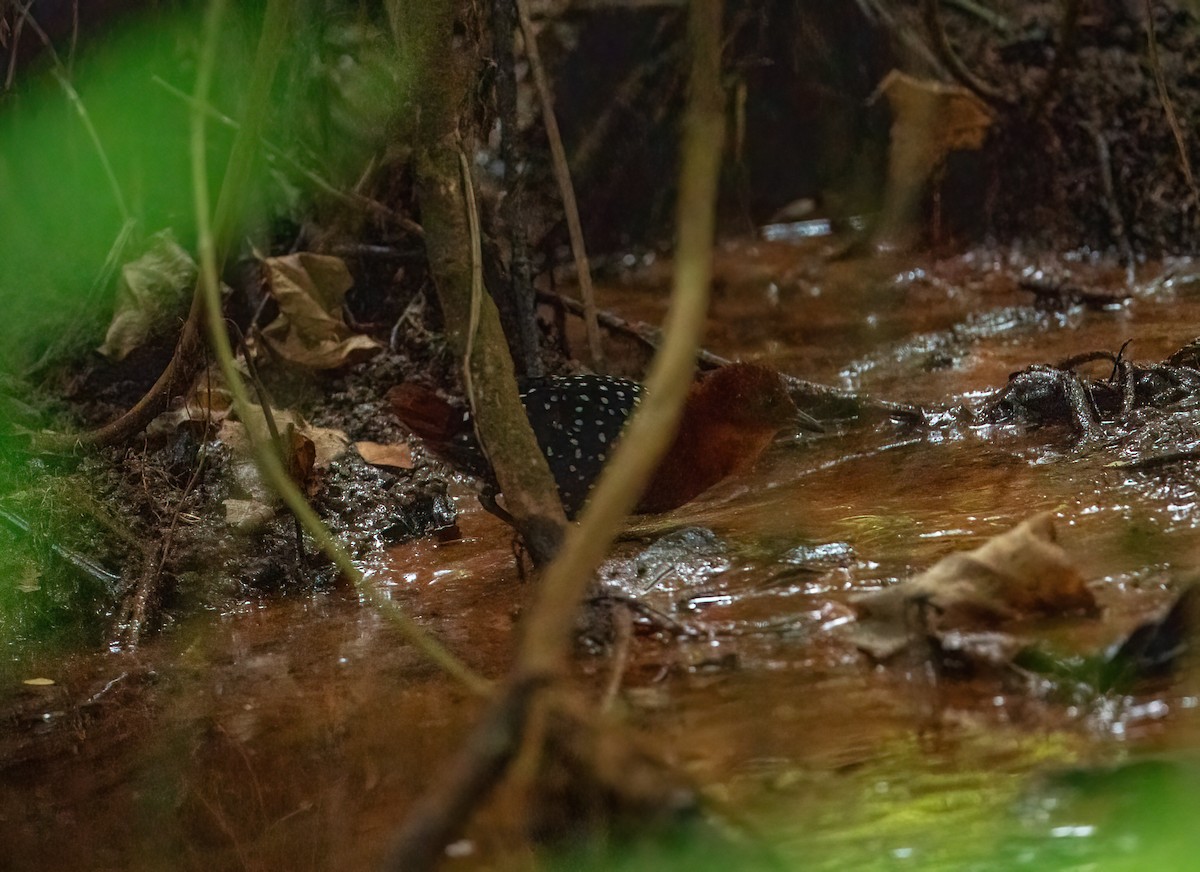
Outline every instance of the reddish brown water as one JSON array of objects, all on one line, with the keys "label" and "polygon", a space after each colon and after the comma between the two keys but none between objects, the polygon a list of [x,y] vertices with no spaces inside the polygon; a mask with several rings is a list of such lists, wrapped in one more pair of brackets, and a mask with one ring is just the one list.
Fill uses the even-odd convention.
[{"label": "reddish brown water", "polygon": [[[687,633],[635,632],[616,698],[618,713],[647,730],[710,797],[769,831],[783,857],[809,868],[868,868],[870,862],[916,858],[927,868],[953,868],[1000,838],[998,825],[1041,774],[1075,763],[1110,763],[1155,749],[1194,746],[1186,713],[1197,700],[1175,685],[1139,695],[1067,704],[994,679],[937,683],[919,664],[874,666],[845,637],[851,595],[900,581],[952,551],[973,547],[1041,510],[1058,514],[1060,539],[1106,608],[1105,616],[1065,631],[1074,644],[1097,649],[1164,607],[1196,552],[1198,531],[1194,468],[1143,474],[1112,468],[1113,450],[1076,451],[1067,435],[972,427],[949,415],[926,433],[888,424],[861,428],[834,423],[823,436],[783,438],[754,470],[670,515],[636,522],[602,573],[608,584],[667,615]],[[433,779],[481,709],[479,702],[422,662],[385,618],[348,591],[255,600],[228,614],[198,616],[130,655],[108,654],[17,664],[22,674],[54,677],[55,687],[9,686],[3,699],[13,715],[1,743],[5,790],[0,793],[0,869],[362,869],[379,861],[416,794]],[[822,262],[815,250],[760,242],[723,246],[707,346],[720,354],[764,360],[794,374],[899,401],[953,407],[1004,383],[1011,370],[1096,349],[1117,350],[1128,338],[1136,361],[1157,361],[1191,339],[1200,317],[1200,297],[1183,264],[1145,268],[1129,304],[1109,311],[1040,312],[1015,284],[1019,256],[975,255],[943,261]],[[463,493],[462,541],[403,545],[374,565],[373,582],[487,676],[504,674],[525,589],[516,574],[509,533]],[[460,868],[530,868],[514,813],[493,802],[453,851]],[[666,270],[654,264],[602,289],[602,305],[627,317],[658,322],[665,300]],[[637,572],[636,555],[658,536],[693,524],[710,529],[721,545]],[[1112,289],[1123,280],[1119,270],[1071,262],[1077,285]],[[611,679],[612,661],[594,656],[580,670],[598,696]]]}]

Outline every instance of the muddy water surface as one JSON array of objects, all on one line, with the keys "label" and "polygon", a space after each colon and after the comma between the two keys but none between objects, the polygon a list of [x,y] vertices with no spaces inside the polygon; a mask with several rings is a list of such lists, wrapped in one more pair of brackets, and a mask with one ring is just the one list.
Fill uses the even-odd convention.
[{"label": "muddy water surface", "polygon": [[[1159,683],[1130,695],[1066,697],[998,677],[941,681],[919,660],[875,665],[848,641],[852,595],[898,583],[952,551],[974,547],[1041,510],[1057,513],[1060,538],[1106,609],[1102,618],[1061,631],[1071,645],[1097,651],[1164,608],[1197,558],[1195,465],[1179,464],[1144,473],[1113,466],[1143,434],[1121,431],[1109,441],[1080,447],[1067,428],[1030,431],[974,424],[970,413],[1016,369],[1134,340],[1127,353],[1138,362],[1158,361],[1200,333],[1200,292],[1187,263],[1147,266],[1129,290],[1123,271],[1077,258],[1030,265],[1017,254],[975,254],[944,260],[822,261],[816,249],[746,241],[722,247],[708,346],[720,354],[768,362],[794,375],[929,408],[930,427],[831,421],[821,436],[786,434],[753,470],[672,514],[634,523],[601,573],[606,586],[659,616],[639,619],[623,660],[586,654],[580,670],[597,695],[615,685],[614,710],[649,732],[715,803],[764,834],[786,864],[798,868],[1069,868],[1110,828],[1111,808],[1080,809],[1060,799],[1053,777],[1069,767],[1111,766],[1196,747],[1189,715],[1197,701],[1183,682]],[[384,617],[349,591],[249,601],[227,614],[197,615],[139,651],[12,664],[0,799],[0,868],[360,869],[378,863],[411,802],[466,733],[481,704],[421,661]],[[460,490],[462,540],[412,542],[370,561],[371,581],[487,676],[503,675],[526,590],[515,568],[510,535]],[[502,794],[451,849],[450,868],[529,868],[531,860]],[[602,305],[628,318],[659,322],[665,297],[666,267],[651,262],[602,288]],[[1073,284],[1132,296],[1112,308],[1040,307],[1016,281],[1036,267],[1070,272]],[[50,688],[18,683],[34,673],[56,679]]]}]

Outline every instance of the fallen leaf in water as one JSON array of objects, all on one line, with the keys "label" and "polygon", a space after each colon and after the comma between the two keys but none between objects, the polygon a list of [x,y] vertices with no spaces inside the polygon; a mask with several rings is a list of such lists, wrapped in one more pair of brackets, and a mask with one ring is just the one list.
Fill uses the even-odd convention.
[{"label": "fallen leaf in water", "polygon": [[386,444],[367,441],[354,442],[354,446],[365,462],[372,465],[400,469],[412,469],[414,465],[411,448],[407,443],[400,443]]},{"label": "fallen leaf in water", "polygon": [[972,551],[952,554],[911,580],[854,599],[861,621],[853,632],[858,647],[879,658],[889,658],[917,639],[948,643],[958,651],[971,646],[965,640],[976,637],[985,642],[979,648],[990,662],[999,650],[1002,660],[1020,648],[998,642],[994,631],[1006,623],[1028,617],[1096,613],[1096,601],[1071,559],[1057,543],[1053,515],[1044,512],[995,537]]},{"label": "fallen leaf in water", "polygon": [[53,679],[42,677],[36,677],[23,680],[22,684],[29,686],[45,687],[55,685],[56,683]]},{"label": "fallen leaf in water", "polygon": [[151,247],[146,253],[122,267],[116,293],[114,314],[99,352],[112,360],[122,360],[133,350],[143,344],[158,328],[163,327],[177,313],[196,279],[197,268],[190,255],[178,245],[170,230],[153,235]]},{"label": "fallen leaf in water", "polygon": [[383,347],[370,337],[354,333],[344,321],[342,308],[345,295],[354,282],[341,258],[302,252],[290,255],[265,259],[267,285],[279,308],[279,316],[263,330],[263,336],[273,352],[291,363],[311,369],[334,369],[367,360]]}]

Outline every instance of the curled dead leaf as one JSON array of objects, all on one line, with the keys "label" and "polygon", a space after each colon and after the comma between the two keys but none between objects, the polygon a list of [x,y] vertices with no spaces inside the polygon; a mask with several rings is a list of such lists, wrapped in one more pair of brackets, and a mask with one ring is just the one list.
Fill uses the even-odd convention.
[{"label": "curled dead leaf", "polygon": [[[350,444],[343,431],[311,425],[294,413],[284,410],[275,410],[273,416],[284,444],[288,473],[310,496],[314,485],[316,471],[325,470]],[[273,506],[277,504],[277,497],[260,475],[247,425],[243,422],[225,418],[216,437],[231,449],[230,470],[240,496],[247,496],[255,503]],[[252,404],[246,412],[251,421],[250,430],[265,439],[269,433],[261,407]],[[237,519],[231,520],[227,505],[227,521],[236,526],[242,526],[241,507],[236,508]]]},{"label": "curled dead leaf", "polygon": [[165,230],[151,237],[151,245],[144,255],[122,266],[116,294],[114,315],[98,352],[113,360],[122,360],[132,351],[143,344],[157,328],[162,327],[179,308],[196,279],[197,268],[190,255],[175,240],[171,231]]},{"label": "curled dead leaf", "polygon": [[854,632],[856,644],[876,657],[890,657],[918,638],[961,639],[957,634],[991,632],[1007,622],[1029,617],[1074,614],[1094,615],[1097,610],[1095,599],[1072,560],[1057,542],[1053,516],[1042,512],[971,551],[952,554],[911,580],[853,600],[860,613],[860,623]]},{"label": "curled dead leaf", "polygon": [[190,428],[197,433],[205,432],[207,428],[218,426],[232,412],[232,398],[219,373],[211,369],[200,373],[194,381],[191,389],[181,403],[156,417],[147,428],[147,435],[152,438],[160,436],[169,437],[182,427]]},{"label": "curled dead leaf", "polygon": [[344,321],[342,308],[345,295],[354,282],[341,258],[302,252],[290,255],[265,259],[267,286],[279,307],[279,316],[263,330],[263,335],[273,352],[291,363],[311,369],[333,369],[361,362],[379,352],[383,346],[369,337],[354,333]]},{"label": "curled dead leaf", "polygon": [[286,466],[289,477],[307,494],[311,496],[314,483],[314,471],[316,459],[316,448],[313,440],[304,435],[294,424],[289,423],[284,434],[281,434],[284,445]]}]

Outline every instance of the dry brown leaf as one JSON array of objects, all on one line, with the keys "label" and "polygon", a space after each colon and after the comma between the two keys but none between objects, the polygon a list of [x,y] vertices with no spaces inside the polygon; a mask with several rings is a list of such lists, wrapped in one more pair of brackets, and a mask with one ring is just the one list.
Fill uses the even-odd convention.
[{"label": "dry brown leaf", "polygon": [[927,601],[952,621],[957,614],[963,621],[977,615],[985,620],[1014,618],[1037,614],[1046,615],[1095,611],[1095,599],[1071,559],[1057,542],[1053,514],[1042,513],[1023,522],[1011,530],[994,537],[973,551],[950,555],[910,582],[907,595]]},{"label": "dry brown leaf", "polygon": [[886,98],[892,110],[891,146],[893,155],[898,151],[905,153],[902,163],[918,163],[924,166],[926,173],[932,172],[951,151],[980,150],[995,118],[991,110],[974,94],[963,87],[918,79],[893,69],[882,81],[878,89]]},{"label": "dry brown leaf", "polygon": [[855,634],[859,646],[877,656],[891,656],[919,634],[947,638],[956,633],[992,630],[1008,621],[1035,616],[1096,613],[1096,601],[1071,559],[1057,542],[1052,513],[1042,513],[995,537],[972,551],[951,554],[914,579],[854,600],[863,619]]},{"label": "dry brown leaf", "polygon": [[314,472],[316,457],[316,448],[313,440],[304,435],[295,425],[289,423],[283,436],[286,466],[289,477],[308,495],[312,495],[315,481]]},{"label": "dry brown leaf", "polygon": [[116,293],[114,314],[99,352],[112,360],[121,360],[146,341],[155,330],[161,327],[177,312],[196,279],[197,268],[189,253],[180,247],[168,229],[152,236],[152,246],[144,255],[122,266]]},{"label": "dry brown leaf", "polygon": [[209,425],[218,425],[232,412],[232,398],[219,372],[214,369],[200,373],[194,381],[191,389],[180,405],[159,415],[147,427],[147,435],[152,439],[159,436],[171,436],[181,427],[190,427],[199,432]]},{"label": "dry brown leaf", "polygon": [[312,369],[333,369],[360,362],[379,352],[382,346],[370,337],[354,333],[345,323],[342,310],[343,300],[353,281],[341,258],[302,252],[290,255],[264,259],[268,287],[279,307],[279,316],[263,330],[263,336],[276,354],[294,364]]},{"label": "dry brown leaf", "polygon": [[883,212],[878,233],[883,237],[905,237],[921,195],[950,152],[980,149],[995,118],[991,110],[971,92],[961,87],[916,78],[893,69],[882,81],[877,91],[885,96],[892,111],[887,182]]},{"label": "dry brown leaf", "polygon": [[355,448],[366,463],[377,466],[401,469],[412,469],[414,465],[411,448],[407,443],[400,443],[386,444],[367,441],[354,442]]}]

